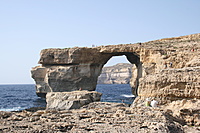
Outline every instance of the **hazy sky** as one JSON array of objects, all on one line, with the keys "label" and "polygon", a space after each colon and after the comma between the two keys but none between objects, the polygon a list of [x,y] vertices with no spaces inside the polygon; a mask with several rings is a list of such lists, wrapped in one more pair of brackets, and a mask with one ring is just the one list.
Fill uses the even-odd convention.
[{"label": "hazy sky", "polygon": [[[62,48],[78,46],[83,47],[83,46],[90,47],[92,44],[97,45],[105,45],[114,44],[144,42],[157,39],[192,34],[200,32],[200,0],[120,0],[0,0],[0,59],[1,63],[0,68],[0,84],[21,83],[34,83],[30,74],[31,67],[38,65],[39,55],[40,51],[45,48]],[[119,58],[119,59],[110,61],[109,65],[126,62],[124,59]]]}]

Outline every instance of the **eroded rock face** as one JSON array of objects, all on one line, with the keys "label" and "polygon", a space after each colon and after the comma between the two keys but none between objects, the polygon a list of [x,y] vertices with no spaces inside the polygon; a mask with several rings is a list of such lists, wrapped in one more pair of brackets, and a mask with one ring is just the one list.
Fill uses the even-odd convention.
[{"label": "eroded rock face", "polygon": [[141,78],[140,80],[140,84],[138,90],[139,96],[136,100],[138,104],[144,102],[147,97],[152,97],[156,98],[159,102],[159,104],[165,104],[175,100],[186,99],[200,98],[200,67],[186,67],[188,68],[172,69],[173,68],[168,69],[164,69],[160,71],[160,73],[151,74]]},{"label": "eroded rock face", "polygon": [[111,57],[116,56],[125,55],[131,64],[135,64],[132,70],[132,78],[130,82],[133,94],[139,97],[134,101],[140,103],[149,96],[157,99],[162,104],[185,98],[199,98],[200,94],[200,90],[199,86],[200,82],[199,78],[200,76],[199,72],[200,62],[200,34],[194,34],[192,35],[162,39],[143,43],[102,46],[90,48],[77,48],[79,47],[63,49],[46,49],[41,51],[41,57],[39,63],[43,65],[32,69],[32,76],[36,83],[36,90],[38,94],[43,94],[54,91],[73,91],[81,89],[86,90],[95,90],[98,76],[100,75],[102,68]]},{"label": "eroded rock face", "polygon": [[98,92],[94,91],[75,91],[71,92],[51,92],[47,93],[46,98],[47,105],[46,107],[47,111],[49,109],[64,110],[75,109],[79,109],[79,108],[92,102],[100,101],[101,97],[102,94]]},{"label": "eroded rock face", "polygon": [[[155,99],[160,102],[158,104],[164,104],[169,103],[173,101],[183,99],[187,99],[200,98],[200,67],[200,33],[192,35],[174,38],[170,38],[153,41],[151,42],[154,47],[154,44],[157,48],[159,46],[163,49],[163,54],[157,55],[159,54],[149,54],[148,58],[142,60],[143,64],[142,69],[142,76],[139,81],[138,92],[138,96],[135,100],[134,104],[131,106],[138,106],[144,104],[146,98],[150,98]],[[133,77],[134,77],[137,69],[133,68]],[[130,84],[134,84],[133,80]],[[155,45],[156,42],[159,45]]]},{"label": "eroded rock face", "polygon": [[73,64],[71,65],[80,64],[105,64],[111,57],[111,55],[107,54],[101,54],[99,51],[99,49],[93,48],[81,47],[83,48],[77,47],[73,47],[75,48],[57,49],[45,49],[41,51],[40,56],[41,56],[39,62],[40,64],[47,65],[68,65]]},{"label": "eroded rock face", "polygon": [[118,52],[111,53],[109,52],[101,52],[101,47],[91,48],[82,48],[74,47],[76,48],[60,49],[46,49],[41,51],[41,57],[39,62],[43,65],[32,68],[32,76],[36,83],[36,92],[39,96],[44,97],[47,92],[56,92],[75,91],[80,89],[94,91],[96,87],[98,77],[101,73],[102,68],[111,57],[117,55],[126,55],[128,60],[132,63],[138,64],[140,61],[137,55],[129,50]]},{"label": "eroded rock face", "polygon": [[82,64],[78,64],[80,65],[70,65],[64,66],[60,65],[46,66],[41,66],[33,68],[31,72],[32,72],[32,77],[35,79],[36,83],[36,87],[38,95],[45,94],[48,92],[66,92],[79,90],[80,88],[83,90],[87,90],[94,91],[96,87],[97,79],[100,74],[102,66],[100,65]]}]

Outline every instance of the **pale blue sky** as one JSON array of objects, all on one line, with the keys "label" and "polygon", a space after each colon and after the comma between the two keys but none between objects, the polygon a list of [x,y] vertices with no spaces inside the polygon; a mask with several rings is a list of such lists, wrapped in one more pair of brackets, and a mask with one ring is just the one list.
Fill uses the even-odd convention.
[{"label": "pale blue sky", "polygon": [[[0,59],[1,63],[0,68],[0,84],[21,83],[34,83],[30,74],[31,67],[36,66],[39,59],[39,54],[42,49],[47,48],[62,48],[78,46],[82,47],[84,46],[91,47],[92,44],[97,45],[102,45],[128,43],[144,42],[157,39],[192,34],[200,32],[200,0],[121,0],[0,0]],[[111,60],[109,65],[117,63],[126,62],[124,59],[119,58],[115,61]]]}]

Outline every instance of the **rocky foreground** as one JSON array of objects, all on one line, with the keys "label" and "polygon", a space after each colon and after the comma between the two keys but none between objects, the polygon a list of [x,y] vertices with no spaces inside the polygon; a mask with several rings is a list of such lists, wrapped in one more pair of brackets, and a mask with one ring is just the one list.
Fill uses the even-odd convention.
[{"label": "rocky foreground", "polygon": [[102,133],[109,132],[113,133],[117,132],[122,133],[190,133],[200,133],[200,100],[187,101],[183,100],[174,102],[164,107],[160,107],[156,108],[141,106],[142,107],[127,107],[127,105],[123,103],[116,103],[94,102],[87,105],[79,109],[65,110],[60,111],[56,110],[33,110],[35,109],[24,110],[20,112],[0,112],[0,132],[4,133],[13,132],[20,133],[24,132],[33,133],[46,133],[65,132],[86,133],[84,132]]}]

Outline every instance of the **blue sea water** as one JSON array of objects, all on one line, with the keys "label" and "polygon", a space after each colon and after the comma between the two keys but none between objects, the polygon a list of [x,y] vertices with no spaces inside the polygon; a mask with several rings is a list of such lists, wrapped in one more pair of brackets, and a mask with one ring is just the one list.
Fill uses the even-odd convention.
[{"label": "blue sea water", "polygon": [[[36,93],[35,92],[35,85],[31,84],[23,84],[21,85],[0,85],[0,111],[17,111],[30,108],[33,107],[44,107],[46,106],[46,102],[44,98],[37,97]],[[130,84],[101,84],[97,85],[96,91],[103,93],[101,100],[101,101],[106,102],[123,102],[129,104],[133,103],[134,97],[131,93],[131,89],[129,85]]]},{"label": "blue sea water", "polygon": [[101,101],[104,102],[114,102],[121,103],[123,101],[125,103],[130,104],[132,103],[134,99],[134,95],[132,95],[131,88],[129,84],[98,84],[96,90],[96,91],[101,93],[103,94],[101,98]]},{"label": "blue sea water", "polygon": [[26,84],[22,84],[24,85],[0,85],[0,111],[16,111],[25,109],[33,107],[42,107],[46,106],[46,104],[45,99],[44,99],[37,97],[36,93],[35,92],[35,85],[32,84],[28,85]]}]

